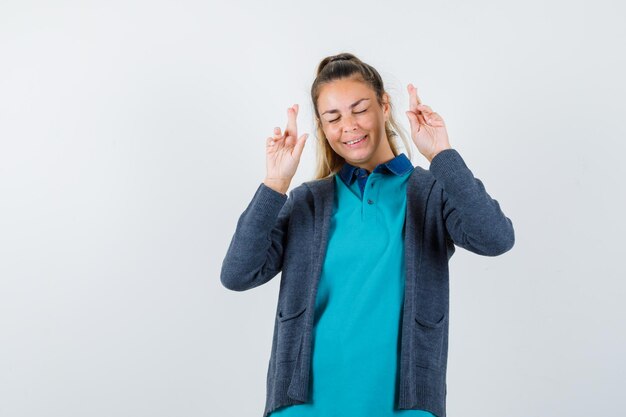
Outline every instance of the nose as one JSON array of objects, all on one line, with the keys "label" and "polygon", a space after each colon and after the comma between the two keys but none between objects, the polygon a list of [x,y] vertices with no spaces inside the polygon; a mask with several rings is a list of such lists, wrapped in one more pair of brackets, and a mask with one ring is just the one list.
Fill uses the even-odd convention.
[{"label": "nose", "polygon": [[347,132],[357,130],[357,126],[356,119],[354,116],[351,115],[344,118],[344,132]]}]

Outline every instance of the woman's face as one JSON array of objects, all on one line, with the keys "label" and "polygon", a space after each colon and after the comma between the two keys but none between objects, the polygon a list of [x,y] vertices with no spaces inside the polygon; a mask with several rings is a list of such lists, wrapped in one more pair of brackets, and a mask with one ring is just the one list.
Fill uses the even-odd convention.
[{"label": "woman's face", "polygon": [[[387,96],[382,97],[384,102],[382,108],[378,103],[374,92],[368,85],[361,81],[352,79],[340,79],[325,85],[321,88],[317,104],[320,117],[320,123],[331,148],[349,163],[371,171],[379,164],[393,159],[394,155],[390,147],[385,130],[385,123],[388,119],[390,109],[387,103]],[[352,144],[346,142],[366,137],[358,143]]]}]

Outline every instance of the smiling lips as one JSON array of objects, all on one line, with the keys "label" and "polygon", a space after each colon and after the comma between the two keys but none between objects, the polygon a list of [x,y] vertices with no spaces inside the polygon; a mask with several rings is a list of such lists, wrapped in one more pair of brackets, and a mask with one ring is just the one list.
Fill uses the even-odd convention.
[{"label": "smiling lips", "polygon": [[365,135],[360,138],[355,139],[355,141],[353,141],[343,142],[349,147],[353,147],[360,144],[364,142],[367,137],[367,135]]}]

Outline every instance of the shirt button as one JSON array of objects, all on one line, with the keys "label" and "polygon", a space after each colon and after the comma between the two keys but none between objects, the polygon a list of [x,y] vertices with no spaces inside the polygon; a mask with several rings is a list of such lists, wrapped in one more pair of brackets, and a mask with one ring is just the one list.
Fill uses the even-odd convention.
[{"label": "shirt button", "polygon": [[367,200],[368,204],[370,204],[370,205],[374,203],[374,201],[370,199]]}]

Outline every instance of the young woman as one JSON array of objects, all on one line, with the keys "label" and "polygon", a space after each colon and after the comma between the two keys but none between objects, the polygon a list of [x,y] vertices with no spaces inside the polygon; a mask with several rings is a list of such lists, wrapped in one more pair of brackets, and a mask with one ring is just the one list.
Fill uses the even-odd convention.
[{"label": "young woman", "polygon": [[[445,417],[449,308],[448,262],[456,245],[483,256],[495,256],[510,250],[514,244],[513,225],[450,144],[443,119],[427,105],[422,104],[413,85],[408,84],[411,139],[430,164],[429,171],[410,163],[410,146],[393,117],[390,98],[377,71],[348,52],[322,59],[311,91],[318,138],[316,178],[288,191],[308,135],[298,136],[296,121],[298,105],[288,108],[288,122],[284,133],[278,127],[266,142],[267,176],[240,217],[222,266],[221,281],[225,287],[239,292],[262,285],[282,271],[267,382],[265,417],[383,417],[400,415]],[[400,151],[397,139],[402,141],[409,157]]]}]

